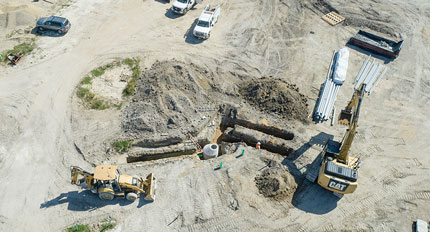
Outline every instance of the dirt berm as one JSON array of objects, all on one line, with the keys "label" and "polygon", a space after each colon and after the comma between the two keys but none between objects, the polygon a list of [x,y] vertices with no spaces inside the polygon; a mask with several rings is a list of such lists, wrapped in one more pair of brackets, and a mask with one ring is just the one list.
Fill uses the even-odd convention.
[{"label": "dirt berm", "polygon": [[268,163],[268,168],[263,171],[255,177],[255,182],[260,194],[264,195],[266,197],[270,198],[274,200],[284,200],[292,197],[292,192],[293,194],[297,187],[294,177],[288,172],[283,169],[280,164],[273,160],[263,160]]},{"label": "dirt berm", "polygon": [[220,69],[215,72],[203,67],[198,66],[192,63],[188,64],[175,60],[168,61],[156,61],[150,69],[144,71],[136,84],[136,93],[123,111],[122,127],[126,137],[135,138],[149,137],[156,138],[158,134],[167,134],[184,139],[187,133],[198,134],[218,112],[219,106],[224,103],[243,104],[244,98],[261,113],[275,113],[275,117],[281,116],[282,118],[304,120],[308,114],[306,97],[299,92],[298,88],[285,82],[266,77],[259,79],[249,76],[238,78],[231,74]]},{"label": "dirt berm", "polygon": [[264,78],[243,83],[240,92],[243,97],[252,105],[259,108],[263,111],[269,113],[275,113],[285,118],[292,119],[305,120],[308,113],[307,108],[308,106],[306,97],[300,93],[298,88],[294,85],[267,77],[262,77]]}]

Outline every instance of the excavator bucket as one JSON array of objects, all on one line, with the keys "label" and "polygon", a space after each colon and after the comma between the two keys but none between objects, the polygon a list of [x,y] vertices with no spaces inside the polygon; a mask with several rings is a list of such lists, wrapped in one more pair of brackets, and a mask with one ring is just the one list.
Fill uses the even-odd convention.
[{"label": "excavator bucket", "polygon": [[154,201],[155,199],[155,194],[156,182],[152,172],[147,177],[145,183],[146,181],[146,195],[144,199],[144,200],[149,201]]},{"label": "excavator bucket", "polygon": [[350,123],[352,118],[352,112],[349,110],[342,110],[340,115],[339,118],[338,123],[344,125],[349,126]]}]

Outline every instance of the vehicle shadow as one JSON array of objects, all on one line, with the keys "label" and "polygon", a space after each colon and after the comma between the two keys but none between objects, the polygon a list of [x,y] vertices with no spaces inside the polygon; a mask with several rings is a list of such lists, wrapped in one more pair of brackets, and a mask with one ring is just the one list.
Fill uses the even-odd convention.
[{"label": "vehicle shadow", "polygon": [[183,16],[184,15],[178,14],[174,12],[169,8],[167,9],[166,10],[165,16],[170,19],[176,19]]},{"label": "vehicle shadow", "polygon": [[[325,214],[331,211],[337,207],[337,202],[340,200],[330,191],[326,190],[317,184],[311,182],[305,178],[307,172],[302,173],[294,162],[313,146],[317,146],[323,148],[329,139],[333,139],[333,135],[321,132],[316,135],[311,137],[308,142],[304,143],[303,145],[282,161],[282,164],[286,166],[295,179],[298,186],[293,196],[292,201],[293,206],[308,213],[319,214]],[[312,167],[318,167],[320,166],[316,163],[320,161],[316,158],[312,163],[305,166],[306,170],[308,170]]]},{"label": "vehicle shadow", "polygon": [[193,35],[193,30],[196,25],[198,21],[196,18],[184,35],[185,41],[186,43],[193,44],[199,44],[203,42],[205,40],[197,38]]},{"label": "vehicle shadow", "polygon": [[[67,209],[73,211],[92,211],[103,207],[109,205],[117,205],[124,206],[129,205],[135,203],[124,199],[116,198],[110,201],[105,200],[101,200],[97,195],[88,190],[85,190],[80,192],[76,191],[71,191],[67,193],[62,193],[57,197],[48,201],[41,203],[40,208],[49,208],[55,206],[64,204],[68,204]],[[146,201],[142,198],[139,198],[137,208],[139,208],[151,202]]]},{"label": "vehicle shadow", "polygon": [[31,30],[31,34],[38,36],[42,36],[55,37],[62,37],[67,33],[57,33],[59,32],[49,30],[45,30],[41,31],[35,27]]},{"label": "vehicle shadow", "polygon": [[311,182],[305,179],[298,187],[294,194],[292,199],[292,203],[295,208],[299,209],[308,213],[316,214],[320,215],[328,213],[337,207],[338,202],[340,198],[334,195],[333,192],[327,190],[323,188],[319,185]]},{"label": "vehicle shadow", "polygon": [[[322,148],[327,142],[329,139],[333,139],[334,137],[335,136],[322,132],[320,132],[316,135],[311,137],[308,142],[304,143],[301,147],[297,149],[291,154],[282,161],[282,164],[288,167],[289,170],[295,175],[301,177],[299,178],[303,178],[306,173],[302,174],[294,162],[296,160],[301,156],[313,146],[317,146]],[[314,159],[313,163],[309,164],[306,165],[306,169],[310,168],[315,161]]]},{"label": "vehicle shadow", "polygon": [[387,64],[393,61],[394,61],[394,59],[385,57],[371,52],[363,49],[351,44],[347,43],[346,46],[351,49],[364,54],[369,55],[370,55],[375,58],[383,61],[385,65],[386,64]]},{"label": "vehicle shadow", "polygon": [[168,0],[154,0],[157,2],[164,4],[168,4],[172,1]]}]

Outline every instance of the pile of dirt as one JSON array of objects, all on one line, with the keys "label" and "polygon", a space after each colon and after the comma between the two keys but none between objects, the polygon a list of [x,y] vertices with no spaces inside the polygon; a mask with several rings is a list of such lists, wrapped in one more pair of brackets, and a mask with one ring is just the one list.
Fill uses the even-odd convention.
[{"label": "pile of dirt", "polygon": [[304,95],[300,93],[298,88],[294,84],[290,84],[279,80],[272,79],[264,76],[263,78],[246,82],[241,85],[240,93],[249,103],[265,112],[278,114],[284,118],[291,119],[305,120],[308,114],[308,106],[307,99]]},{"label": "pile of dirt", "polygon": [[267,168],[260,174],[255,177],[255,182],[260,194],[268,198],[276,200],[285,200],[283,199],[291,198],[293,194],[297,188],[297,184],[293,176],[288,172],[279,167],[279,165],[272,160],[271,163],[271,167]]},{"label": "pile of dirt", "polygon": [[222,98],[216,96],[220,91],[217,86],[220,86],[221,79],[219,77],[215,78],[213,73],[204,68],[195,65],[173,60],[167,61],[158,61],[154,63],[150,69],[144,71],[136,83],[136,94],[132,97],[131,101],[124,110],[123,116],[122,128],[128,137],[132,137],[148,135],[152,136],[155,133],[167,133],[170,135],[191,133],[199,130],[199,128],[207,123],[209,119],[208,115],[216,113],[218,103]]}]

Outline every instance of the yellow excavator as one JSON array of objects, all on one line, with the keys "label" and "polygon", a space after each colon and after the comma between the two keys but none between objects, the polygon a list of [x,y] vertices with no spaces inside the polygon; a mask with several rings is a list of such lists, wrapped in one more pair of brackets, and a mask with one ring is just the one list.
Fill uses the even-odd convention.
[{"label": "yellow excavator", "polygon": [[[359,89],[355,91],[351,100],[345,110],[342,111],[340,119],[347,122],[348,128],[342,142],[340,142],[329,139],[320,155],[319,155],[315,164],[319,165],[318,182],[322,187],[335,193],[336,196],[340,197],[344,194],[349,194],[354,192],[358,185],[358,170],[360,166],[360,162],[359,158],[349,156],[348,154],[354,138],[357,132],[359,113],[365,91],[365,85],[363,84]],[[316,177],[309,171],[306,177],[308,180],[315,181]]]},{"label": "yellow excavator", "polygon": [[[77,166],[71,166],[71,176],[72,178],[71,183],[81,186],[84,186],[90,190],[95,194],[98,194],[99,198],[105,200],[112,200],[116,197],[123,198],[132,201],[136,200],[141,194],[145,194],[144,200],[149,201],[155,201],[155,179],[152,173],[147,176],[145,181],[143,178],[134,176],[120,174],[116,166],[112,165],[101,165],[96,167],[94,173],[90,173]],[[83,177],[79,179],[80,175]]]}]

